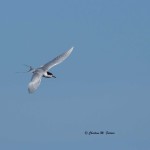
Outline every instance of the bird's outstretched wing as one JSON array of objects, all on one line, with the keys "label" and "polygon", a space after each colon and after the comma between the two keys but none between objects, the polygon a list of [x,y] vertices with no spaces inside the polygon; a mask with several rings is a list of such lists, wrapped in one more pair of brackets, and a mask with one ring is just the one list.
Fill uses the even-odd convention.
[{"label": "bird's outstretched wing", "polygon": [[33,93],[39,86],[41,82],[42,76],[43,75],[39,72],[34,72],[31,80],[28,86],[28,89],[29,93]]},{"label": "bird's outstretched wing", "polygon": [[60,55],[55,58],[41,67],[44,71],[47,71],[56,65],[60,64],[62,62],[70,55],[73,50],[74,47],[72,47],[72,48]]}]

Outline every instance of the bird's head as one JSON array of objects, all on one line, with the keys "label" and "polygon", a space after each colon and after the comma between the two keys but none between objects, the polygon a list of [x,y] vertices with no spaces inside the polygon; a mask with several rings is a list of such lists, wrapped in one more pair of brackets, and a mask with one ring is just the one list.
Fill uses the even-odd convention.
[{"label": "bird's head", "polygon": [[56,78],[56,76],[54,76],[51,72],[47,72],[47,75],[50,77]]}]

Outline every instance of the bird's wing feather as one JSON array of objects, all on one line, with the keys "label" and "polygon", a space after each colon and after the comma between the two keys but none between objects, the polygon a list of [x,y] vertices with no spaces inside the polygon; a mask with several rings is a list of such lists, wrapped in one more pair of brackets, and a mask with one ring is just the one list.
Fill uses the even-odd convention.
[{"label": "bird's wing feather", "polygon": [[34,72],[31,80],[28,86],[28,89],[29,93],[33,93],[39,86],[41,82],[42,76],[42,74],[38,72]]},{"label": "bird's wing feather", "polygon": [[44,71],[47,71],[56,65],[60,64],[62,62],[70,55],[73,50],[73,46],[72,48],[60,55],[55,58],[47,63],[41,67]]}]

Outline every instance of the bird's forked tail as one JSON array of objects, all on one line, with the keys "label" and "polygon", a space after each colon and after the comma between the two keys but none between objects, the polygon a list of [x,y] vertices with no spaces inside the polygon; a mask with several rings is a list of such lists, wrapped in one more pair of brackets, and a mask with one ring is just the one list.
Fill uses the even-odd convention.
[{"label": "bird's forked tail", "polygon": [[25,72],[33,72],[35,70],[32,66],[24,64],[24,66],[29,67],[29,70]]},{"label": "bird's forked tail", "polygon": [[24,73],[33,72],[35,70],[32,66],[24,64],[23,65],[30,68],[28,69],[30,70],[28,70],[24,72],[15,72],[18,73]]}]

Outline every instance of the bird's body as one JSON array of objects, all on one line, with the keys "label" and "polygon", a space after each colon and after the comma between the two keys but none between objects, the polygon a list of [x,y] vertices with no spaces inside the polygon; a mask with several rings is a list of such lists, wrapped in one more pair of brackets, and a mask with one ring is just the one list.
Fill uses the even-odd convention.
[{"label": "bird's body", "polygon": [[73,46],[72,48],[60,55],[55,58],[44,65],[36,69],[34,69],[34,68],[30,66],[30,68],[29,72],[32,72],[33,74],[32,78],[28,86],[28,89],[29,93],[33,93],[39,86],[41,82],[42,77],[49,78],[56,78],[52,73],[48,71],[50,69],[56,65],[60,64],[62,62],[70,55],[73,50]]}]

